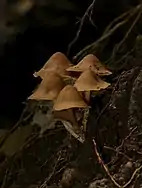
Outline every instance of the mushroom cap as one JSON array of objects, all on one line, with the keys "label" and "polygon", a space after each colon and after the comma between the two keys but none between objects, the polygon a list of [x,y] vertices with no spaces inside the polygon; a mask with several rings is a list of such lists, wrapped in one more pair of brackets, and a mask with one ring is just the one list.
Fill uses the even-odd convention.
[{"label": "mushroom cap", "polygon": [[38,72],[36,72],[34,73],[34,77],[36,77],[40,76],[40,77],[42,80],[46,78],[46,75],[50,73],[52,71],[54,71],[58,74],[63,78],[66,78],[65,75],[69,75],[67,71],[61,68],[60,69],[57,65],[57,67],[48,69],[42,69]]},{"label": "mushroom cap", "polygon": [[88,69],[89,68],[97,74],[100,75],[108,75],[113,74],[103,65],[102,65],[98,58],[92,54],[88,54],[90,55],[85,56],[77,65],[67,68],[67,71],[76,72],[82,72]]},{"label": "mushroom cap", "polygon": [[62,75],[66,75],[70,74],[66,71],[67,68],[71,66],[71,62],[68,59],[64,54],[60,52],[57,52],[53,54],[45,64],[39,71],[34,73],[34,75],[35,77],[40,76],[42,78],[44,78],[46,73],[46,71],[51,71],[53,70],[57,72],[58,74]]},{"label": "mushroom cap", "polygon": [[72,108],[83,108],[87,107],[87,105],[81,97],[76,88],[70,85],[68,85],[64,87],[59,94],[54,104],[53,109],[57,111],[64,110]]},{"label": "mushroom cap", "polygon": [[56,73],[57,72],[52,71],[50,72],[46,75],[45,79],[43,79],[36,91],[27,99],[38,100],[53,100],[57,97],[59,93],[63,88],[65,85],[65,84],[62,79],[61,76]]},{"label": "mushroom cap", "polygon": [[89,69],[85,71],[84,71],[76,81],[74,85],[74,87],[76,87],[78,91],[99,91],[99,90],[107,88],[110,84],[106,82],[101,79],[96,75],[95,76],[94,72]]}]

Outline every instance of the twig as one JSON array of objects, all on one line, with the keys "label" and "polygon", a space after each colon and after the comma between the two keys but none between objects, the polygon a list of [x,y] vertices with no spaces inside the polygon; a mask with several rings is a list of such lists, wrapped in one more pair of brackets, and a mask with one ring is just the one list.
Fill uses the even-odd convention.
[{"label": "twig", "polygon": [[[121,145],[117,147],[114,151],[117,152],[117,156],[119,154],[123,154],[126,155],[118,150],[123,146],[125,141],[130,137],[135,130],[136,126],[124,140],[123,139]],[[109,164],[113,163],[115,160],[114,159],[110,162],[109,163]],[[129,156],[124,156],[127,158]],[[131,161],[131,159],[127,159],[130,161]],[[113,148],[112,147],[112,149],[113,149]],[[137,151],[137,153],[138,153],[138,152]]]},{"label": "twig", "polygon": [[139,5],[131,9],[126,12],[125,12],[113,20],[106,28],[103,34],[107,33],[109,30],[115,23],[124,18],[127,16],[129,16],[127,19],[133,16],[137,11],[138,10],[142,8],[142,5]]},{"label": "twig", "polygon": [[[61,151],[63,148],[67,146],[68,137],[67,139],[66,137],[63,141],[63,144],[59,147],[57,151]],[[46,165],[49,161],[55,157],[56,150],[55,153],[49,158],[41,165],[41,168],[45,166],[46,166]]]},{"label": "twig", "polygon": [[128,135],[122,140],[121,145],[116,148],[117,152],[121,147],[122,149],[122,145],[123,146],[125,141],[130,137],[131,137],[131,136],[133,133],[137,128],[137,126],[135,127],[130,131],[129,135]]},{"label": "twig", "polygon": [[102,115],[106,110],[110,104],[115,91],[117,86],[118,85],[120,80],[124,73],[123,71],[118,78],[117,81],[114,86],[111,94],[110,100],[108,102],[101,111],[96,120],[96,122],[97,124],[99,120]]},{"label": "twig", "polygon": [[77,59],[81,56],[88,54],[88,52],[91,48],[93,50],[97,45],[98,47],[98,44],[102,42],[113,34],[116,30],[127,22],[127,20],[125,20],[121,22],[117,24],[116,23],[116,27],[115,25],[112,29],[110,29],[108,33],[104,34],[104,35],[94,42],[90,44],[84,48],[73,57],[73,59]]},{"label": "twig", "polygon": [[105,146],[104,147],[104,148],[115,152],[118,154],[123,155],[127,160],[132,161],[132,159],[122,152],[118,151],[115,149],[111,147]]},{"label": "twig", "polygon": [[[125,54],[119,59],[116,61],[115,60],[115,65],[119,64],[119,63],[123,61],[121,60],[125,60],[135,49],[135,47],[133,48]],[[110,58],[108,61],[110,61],[112,59]],[[122,64],[121,68],[123,66]],[[120,69],[119,67],[118,69]]]},{"label": "twig", "polygon": [[140,174],[138,174],[135,179],[135,182],[133,186],[132,187],[132,188],[136,188],[140,187]]},{"label": "twig", "polygon": [[133,181],[136,174],[136,173],[142,169],[142,164],[140,167],[135,170],[130,179],[123,187],[124,188],[125,188],[130,185],[131,182]]},{"label": "twig", "polygon": [[[47,184],[54,174],[59,161],[60,161],[61,157],[61,154],[56,161],[55,165],[54,166],[52,171],[42,184],[41,184],[39,188],[46,188],[47,186]],[[37,186],[37,188],[38,188],[38,187]]]},{"label": "twig", "polygon": [[[85,13],[81,19],[78,31],[77,32],[75,37],[68,46],[68,49],[67,54],[69,54],[71,48],[78,39],[82,29],[84,23],[87,16],[88,16],[89,12],[92,12],[90,13],[92,16],[93,10],[93,8],[96,0],[93,0],[92,2],[87,9]],[[90,17],[91,22],[92,24],[92,21]]]},{"label": "twig", "polygon": [[121,42],[115,47],[117,48],[114,48],[114,50],[110,59],[112,59],[112,61],[115,56],[116,52],[118,52],[120,48],[125,41],[128,37],[129,35],[132,31],[134,27],[138,21],[141,15],[141,13],[142,11],[140,11],[135,19],[128,30]]},{"label": "twig", "polygon": [[83,134],[79,134],[75,133],[75,131],[73,129],[72,125],[70,124],[71,123],[63,120],[61,120],[64,126],[69,133],[80,142],[83,143],[84,143],[85,139]]},{"label": "twig", "polygon": [[89,16],[89,20],[92,25],[96,28],[98,27],[94,24],[94,23],[92,19],[93,12],[93,8],[95,3],[95,0],[94,3],[90,11],[90,15],[87,16]]},{"label": "twig", "polygon": [[99,162],[102,166],[109,177],[114,184],[115,185],[120,188],[122,187],[114,180],[114,179],[111,175],[106,166],[102,160],[97,150],[97,147],[95,139],[93,139],[93,142],[95,153],[97,157]]},{"label": "twig", "polygon": [[2,183],[1,188],[4,188],[6,184],[7,177],[9,173],[9,169],[6,169],[5,175]]},{"label": "twig", "polygon": [[[73,60],[74,58],[74,60],[79,59],[83,56],[85,56],[88,52],[89,50],[89,53],[95,49],[96,49],[97,46],[102,42],[109,37],[119,28],[128,22],[133,15],[140,9],[142,9],[142,4],[139,5],[133,9],[127,12],[126,11],[126,15],[125,14],[124,12],[124,15],[122,15],[114,20],[110,25],[110,26],[107,27],[103,34],[99,39],[94,42],[90,44],[84,48],[74,56]],[[111,27],[113,24],[121,18],[121,19],[125,17],[123,16],[126,16],[127,14],[130,14],[126,19],[118,23],[112,28]]]},{"label": "twig", "polygon": [[142,169],[142,165],[138,168],[135,170],[130,179],[127,183],[121,186],[121,185],[117,183],[113,177],[111,175],[108,169],[102,160],[98,152],[96,142],[94,138],[93,141],[93,142],[95,153],[97,157],[99,162],[102,166],[109,177],[113,183],[113,184],[119,188],[125,188],[131,184],[135,177],[135,176],[139,170],[140,171]]},{"label": "twig", "polygon": [[140,11],[137,16],[136,18],[130,27],[123,39],[118,45],[117,49],[115,50],[118,50],[127,38],[131,32],[138,21],[141,15],[142,11]]}]

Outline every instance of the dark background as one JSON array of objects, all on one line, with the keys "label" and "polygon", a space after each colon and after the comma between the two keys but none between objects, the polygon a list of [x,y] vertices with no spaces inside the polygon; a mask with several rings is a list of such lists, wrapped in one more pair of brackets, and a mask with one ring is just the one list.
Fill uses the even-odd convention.
[{"label": "dark background", "polygon": [[[49,1],[42,0],[40,4],[34,0],[33,7],[22,15],[18,13],[12,7],[18,2],[13,0],[9,1],[2,0],[0,6],[3,11],[0,16],[0,21],[1,25],[0,30],[0,71],[1,69],[0,78],[0,97],[1,101],[0,108],[0,117],[1,127],[10,126],[17,120],[24,106],[23,103],[30,94],[38,82],[33,76],[33,72],[41,67],[53,53],[60,51],[66,54],[68,46],[75,36],[79,25],[75,24],[78,20],[77,18],[82,16],[89,5],[92,1],[73,1],[61,0],[59,5],[59,0]],[[119,1],[109,0],[96,0],[92,17],[95,27],[86,19],[79,39],[70,51],[69,58],[70,58],[74,55],[86,45],[92,42],[100,36],[107,25],[110,21],[120,14],[140,2],[131,0],[123,0]],[[11,33],[11,28],[13,29]]]}]

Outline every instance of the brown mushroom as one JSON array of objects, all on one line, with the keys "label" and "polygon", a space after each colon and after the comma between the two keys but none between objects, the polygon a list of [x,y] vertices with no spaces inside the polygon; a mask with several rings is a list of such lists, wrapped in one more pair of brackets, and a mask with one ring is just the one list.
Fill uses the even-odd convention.
[{"label": "brown mushroom", "polygon": [[[83,108],[87,107],[87,105],[81,97],[77,90],[71,85],[67,85],[62,89],[57,98],[54,102],[54,107],[53,105],[54,113],[55,117],[61,118],[63,120],[71,122],[72,128],[66,127],[66,128],[70,133],[72,132],[74,136],[81,131],[77,121],[77,119],[75,115],[76,111],[75,110],[79,108]],[[70,130],[72,129],[74,132],[74,133]],[[65,127],[65,124],[64,125]]]},{"label": "brown mushroom", "polygon": [[57,111],[64,110],[72,108],[83,108],[87,107],[87,105],[81,97],[81,96],[78,92],[76,88],[70,85],[68,85],[64,87],[59,94],[54,104],[53,109]]},{"label": "brown mushroom", "polygon": [[43,79],[41,83],[37,89],[28,99],[35,100],[52,100],[56,99],[56,98],[61,90],[62,90],[65,85],[61,76],[56,73],[57,72],[52,71],[50,72],[46,75],[45,79]]},{"label": "brown mushroom", "polygon": [[72,72],[83,72],[89,68],[91,68],[92,71],[99,75],[108,75],[113,74],[108,70],[107,70],[105,66],[103,66],[97,57],[92,54],[88,54],[90,55],[85,56],[77,65],[67,68],[67,71]]},{"label": "brown mushroom", "polygon": [[68,59],[64,54],[60,52],[56,52],[56,53],[52,55],[42,68],[37,72],[34,73],[35,78],[36,77],[40,76],[43,80],[45,78],[46,72],[53,70],[57,72],[58,74],[63,75],[69,75],[69,74],[66,70],[67,68],[71,66],[71,62]]},{"label": "brown mushroom", "polygon": [[106,89],[110,84],[104,81],[96,75],[94,73],[91,69],[86,69],[88,70],[84,71],[76,81],[74,85],[74,87],[76,87],[78,91],[85,92],[85,97],[87,101],[88,102],[90,98],[90,91],[98,91],[102,89]]}]

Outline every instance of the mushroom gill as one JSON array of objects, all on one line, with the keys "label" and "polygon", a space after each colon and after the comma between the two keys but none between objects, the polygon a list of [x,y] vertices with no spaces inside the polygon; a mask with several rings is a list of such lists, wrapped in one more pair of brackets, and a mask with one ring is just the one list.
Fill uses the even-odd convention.
[{"label": "mushroom gill", "polygon": [[54,103],[53,109],[57,111],[64,110],[72,108],[83,108],[87,107],[87,105],[81,97],[81,96],[78,92],[76,88],[70,85],[65,86],[63,89],[62,89]]},{"label": "mushroom gill", "polygon": [[90,54],[86,56],[76,65],[68,68],[67,67],[67,71],[72,72],[83,72],[89,68],[94,72],[99,75],[108,75],[113,74],[103,65],[102,65],[98,58],[92,54]]},{"label": "mushroom gill", "polygon": [[69,75],[69,74],[66,70],[67,68],[71,66],[71,62],[68,59],[64,54],[60,52],[57,52],[53,54],[45,64],[39,71],[34,73],[35,78],[36,77],[40,76],[43,80],[46,74],[46,72],[54,70],[55,71],[59,74],[62,75]]},{"label": "mushroom gill", "polygon": [[53,116],[55,119],[59,119],[64,120],[70,122],[75,132],[80,132],[79,126],[77,120],[77,119],[74,113],[73,109],[66,109],[68,110],[54,111],[53,112]]},{"label": "mushroom gill", "polygon": [[37,89],[28,99],[35,100],[52,100],[56,99],[59,93],[63,88],[65,86],[65,82],[64,84],[62,77],[55,72],[54,71],[50,71],[52,72],[49,72],[46,76],[41,82],[38,88]]}]

